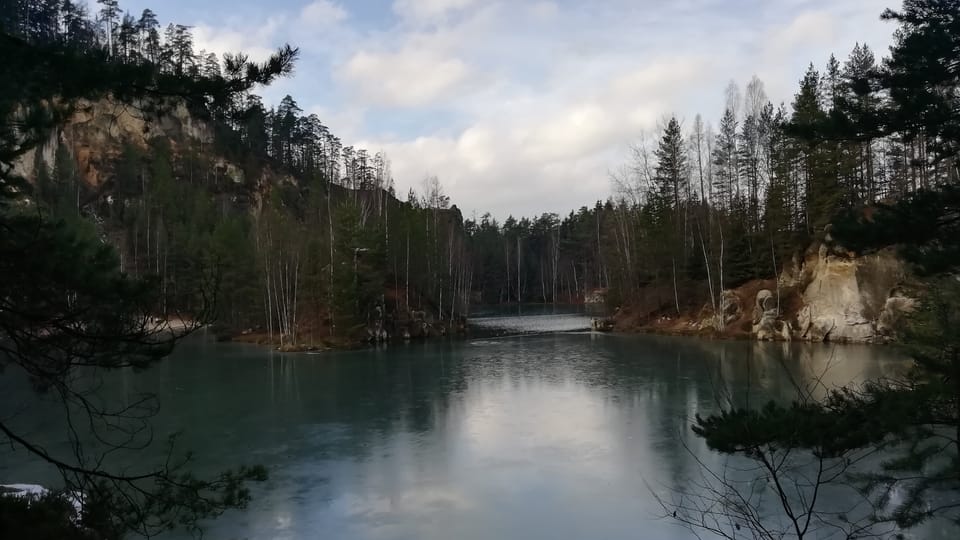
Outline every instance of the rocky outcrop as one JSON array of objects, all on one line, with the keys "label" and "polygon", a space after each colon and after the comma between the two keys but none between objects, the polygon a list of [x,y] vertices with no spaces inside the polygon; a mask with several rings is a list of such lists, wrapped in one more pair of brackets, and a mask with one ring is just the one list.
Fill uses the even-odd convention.
[{"label": "rocky outcrop", "polygon": [[719,308],[716,313],[711,306],[707,305],[701,309],[700,314],[690,323],[698,332],[722,332],[723,329],[734,323],[743,317],[743,304],[739,291],[733,290],[723,290],[719,299]]},{"label": "rocky outcrop", "polygon": [[15,162],[13,172],[25,178],[32,179],[36,177],[38,163],[43,163],[48,170],[53,170],[57,148],[64,145],[77,164],[79,173],[88,187],[96,189],[101,185],[109,171],[109,161],[120,153],[122,143],[131,144],[144,149],[153,138],[162,137],[174,143],[188,141],[192,144],[207,145],[213,143],[213,129],[211,125],[193,116],[183,102],[175,101],[163,107],[163,114],[156,114],[157,106],[130,104],[105,98],[93,101],[79,100],[73,103],[71,117],[59,128],[51,131],[47,141],[27,151]]},{"label": "rocky outcrop", "polygon": [[[780,277],[779,283],[783,296],[779,302],[771,290],[762,290],[757,293],[754,304],[752,335],[759,340],[788,340],[793,339],[816,342],[882,343],[895,338],[898,326],[904,315],[914,309],[916,301],[908,292],[909,272],[891,249],[868,255],[855,255],[832,243],[828,233],[825,241],[801,260],[796,259]],[[778,305],[790,306],[781,310]]]},{"label": "rocky outcrop", "polygon": [[[849,252],[832,239],[828,228],[821,241],[805,253],[798,253],[785,262],[777,279],[752,280],[722,292],[714,301],[694,307],[691,302],[683,313],[677,314],[671,302],[640,309],[637,303],[613,316],[618,331],[693,335],[766,341],[784,341],[882,343],[895,340],[905,315],[914,310],[922,288],[891,247],[865,256]],[[654,290],[644,295],[653,298],[665,297]],[[708,298],[706,291],[695,293],[699,299]]]},{"label": "rocky outcrop", "polygon": [[48,172],[55,170],[57,153],[63,149],[74,163],[87,198],[85,202],[110,200],[110,180],[114,175],[115,160],[124,151],[124,144],[146,151],[153,141],[164,140],[174,154],[189,152],[201,153],[209,161],[211,180],[218,190],[239,207],[259,211],[271,188],[280,185],[297,185],[297,180],[289,174],[275,169],[268,162],[259,168],[259,176],[250,178],[241,165],[215,152],[213,124],[191,113],[184,101],[172,100],[162,105],[157,101],[129,104],[106,97],[96,100],[77,100],[72,106],[70,116],[40,144],[21,155],[13,164],[12,173],[34,182],[42,165]]},{"label": "rocky outcrop", "polygon": [[607,288],[596,288],[585,292],[584,295],[583,302],[586,304],[595,304],[600,305],[605,304],[607,295]]},{"label": "rocky outcrop", "polygon": [[891,295],[886,300],[879,316],[876,322],[876,336],[881,338],[888,339],[894,338],[898,328],[905,314],[912,312],[917,306],[917,299],[907,296],[900,289],[895,289]]},{"label": "rocky outcrop", "polygon": [[759,341],[789,341],[871,343],[884,343],[895,339],[904,316],[915,308],[919,289],[913,286],[908,270],[892,248],[868,255],[857,255],[849,252],[832,241],[828,230],[824,240],[803,257],[798,255],[789,262],[777,281],[751,281],[735,289],[723,291],[717,314],[706,305],[693,322],[701,332],[715,331],[723,337],[750,337]]},{"label": "rocky outcrop", "polygon": [[752,332],[758,341],[772,341],[776,340],[791,341],[791,326],[789,322],[780,320],[780,308],[778,299],[772,291],[763,288],[757,294],[754,306]]},{"label": "rocky outcrop", "polygon": [[728,326],[735,321],[741,316],[743,310],[740,296],[733,291],[722,291],[720,303],[720,316],[722,319],[722,327]]},{"label": "rocky outcrop", "polygon": [[890,250],[859,257],[836,253],[825,242],[819,249],[815,258],[810,258],[804,273],[807,277],[802,296],[803,305],[796,316],[798,338],[811,341],[880,342],[890,339],[900,318],[913,307],[913,300],[902,294],[902,286],[907,277],[906,269]]}]

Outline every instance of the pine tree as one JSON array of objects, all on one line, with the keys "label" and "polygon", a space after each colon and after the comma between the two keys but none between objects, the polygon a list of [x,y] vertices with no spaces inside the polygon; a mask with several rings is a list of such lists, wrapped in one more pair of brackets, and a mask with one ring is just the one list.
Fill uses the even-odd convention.
[{"label": "pine tree", "polygon": [[759,228],[759,197],[761,186],[761,160],[760,151],[762,147],[760,118],[750,113],[744,120],[740,134],[738,148],[740,165],[743,172],[743,178],[747,188],[746,200],[748,212],[748,222],[752,231],[756,232]]},{"label": "pine tree", "polygon": [[0,0],[0,29],[13,35],[22,35],[22,27],[24,19],[24,8],[26,3],[22,0]]},{"label": "pine tree", "polygon": [[804,200],[805,222],[808,235],[820,231],[830,220],[839,203],[841,195],[837,187],[836,152],[825,143],[822,138],[827,121],[827,116],[822,106],[820,78],[819,74],[811,63],[801,82],[800,89],[793,102],[793,113],[788,130],[798,139],[799,147],[800,172],[804,188]]},{"label": "pine tree", "polygon": [[657,161],[655,178],[657,183],[656,195],[662,206],[662,211],[672,219],[681,213],[683,206],[689,198],[689,183],[686,152],[680,125],[676,117],[671,117],[666,126],[655,154]]},{"label": "pine tree", "polygon": [[114,38],[116,31],[116,23],[120,10],[118,4],[118,0],[97,0],[97,3],[101,5],[100,14],[100,19],[104,26],[104,30],[107,40],[107,51],[109,56],[114,56]]},{"label": "pine tree", "polygon": [[28,2],[27,29],[26,35],[33,41],[37,43],[53,43],[58,40],[60,33],[60,10],[61,8],[59,0],[37,0],[33,2]]},{"label": "pine tree", "polygon": [[720,123],[714,146],[713,158],[714,172],[714,184],[713,188],[717,205],[721,208],[730,209],[738,193],[740,170],[738,155],[737,131],[738,125],[734,112],[728,107],[725,111]]},{"label": "pine tree", "polygon": [[669,266],[674,292],[674,302],[676,310],[680,312],[678,281],[684,277],[688,259],[686,236],[687,216],[687,204],[690,200],[688,171],[685,145],[680,125],[675,116],[671,117],[667,124],[655,153],[657,161],[655,173],[656,189],[652,203],[656,226],[666,240],[657,251],[661,252],[662,261]]},{"label": "pine tree", "polygon": [[916,141],[920,148],[921,182],[925,185],[932,184],[927,177],[928,168],[945,161],[943,177],[934,180],[960,180],[960,91],[960,63],[955,60],[960,57],[960,20],[957,16],[957,6],[954,0],[905,0],[901,11],[887,10],[882,18],[900,23],[890,57],[885,62],[880,82],[890,98],[890,106],[886,112],[888,131],[898,133],[908,142]]},{"label": "pine tree", "polygon": [[823,106],[828,113],[833,110],[838,108],[838,105],[843,96],[842,82],[840,68],[840,64],[835,55],[831,54],[827,63],[826,69],[824,74],[820,81],[821,86],[820,95],[822,96]]},{"label": "pine tree", "polygon": [[143,58],[150,62],[155,64],[159,62],[161,51],[160,35],[158,30],[159,24],[156,16],[152,10],[148,9],[144,9],[137,23],[137,29],[139,33],[139,42],[141,45],[140,53]]},{"label": "pine tree", "polygon": [[360,210],[351,202],[346,202],[335,210],[336,243],[335,252],[337,256],[334,261],[334,308],[341,325],[350,332],[357,332],[359,325],[366,323],[382,303],[383,286],[385,277],[382,272],[384,255],[382,241],[382,237],[370,229],[363,226]]},{"label": "pine tree", "polygon": [[68,44],[81,50],[85,50],[93,47],[95,34],[91,25],[87,18],[87,9],[85,4],[76,2],[69,0],[64,0],[61,9],[64,31],[63,40],[64,44]]},{"label": "pine tree", "polygon": [[135,19],[130,14],[125,14],[119,27],[117,38],[117,50],[119,57],[125,61],[130,61],[138,50],[139,46],[137,27]]},{"label": "pine tree", "polygon": [[182,77],[194,67],[196,62],[193,51],[193,40],[190,27],[182,25],[177,25],[169,24],[165,32],[165,40],[162,55],[163,59],[169,66],[170,71],[177,77]]},{"label": "pine tree", "polygon": [[837,129],[839,135],[849,140],[853,150],[852,176],[853,182],[847,189],[853,202],[873,202],[886,191],[876,165],[875,140],[881,136],[881,119],[880,115],[881,99],[878,92],[876,80],[878,75],[874,55],[867,45],[856,44],[844,66],[841,76],[843,93],[840,98],[838,114],[834,114],[834,120],[840,124]]}]

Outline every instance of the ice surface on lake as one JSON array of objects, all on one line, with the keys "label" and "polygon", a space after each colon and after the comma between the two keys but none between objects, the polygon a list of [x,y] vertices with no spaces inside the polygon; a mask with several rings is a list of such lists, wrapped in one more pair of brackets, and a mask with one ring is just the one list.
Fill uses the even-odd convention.
[{"label": "ice surface on lake", "polygon": [[591,318],[583,314],[566,313],[564,314],[509,316],[501,316],[474,318],[470,319],[471,326],[480,329],[489,331],[495,335],[578,331],[591,329]]}]

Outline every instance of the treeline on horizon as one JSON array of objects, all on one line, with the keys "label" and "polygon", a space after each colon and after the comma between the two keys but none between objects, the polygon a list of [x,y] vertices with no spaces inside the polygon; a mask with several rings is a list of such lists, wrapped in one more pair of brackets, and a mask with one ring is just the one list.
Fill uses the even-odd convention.
[{"label": "treeline on horizon", "polygon": [[[169,95],[185,98],[192,115],[209,121],[214,130],[213,147],[187,138],[178,142],[156,137],[144,148],[127,142],[112,160],[99,190],[85,184],[75,159],[63,144],[58,147],[53,168],[37,161],[36,196],[51,215],[116,245],[122,270],[134,276],[157,276],[161,293],[160,313],[188,313],[201,301],[195,283],[217,283],[217,322],[227,330],[257,329],[284,343],[315,342],[330,336],[355,337],[364,334],[363,327],[386,311],[406,317],[414,310],[431,320],[450,321],[465,315],[469,304],[470,275],[461,218],[435,177],[424,179],[421,197],[411,190],[405,203],[396,199],[387,156],[344,145],[314,114],[306,114],[289,95],[275,107],[266,107],[260,97],[245,88],[234,89],[230,81],[248,74],[251,64],[243,53],[218,58],[214,53],[195,51],[190,27],[171,23],[162,29],[156,14],[147,8],[138,17],[122,12],[116,0],[99,0],[95,16],[83,2],[0,0],[0,26],[7,38],[55,55],[75,54],[117,68],[113,76],[137,75],[178,82],[184,90]],[[140,108],[144,115],[171,113],[163,91],[157,96],[114,96]],[[239,168],[242,182],[226,174],[229,163]],[[287,46],[279,52],[294,59],[297,51]],[[218,98],[210,98],[209,87],[222,88]],[[202,93],[202,101],[188,99]]]},{"label": "treeline on horizon", "polygon": [[579,302],[593,288],[607,288],[610,307],[639,302],[651,310],[675,313],[709,304],[718,309],[721,291],[755,279],[771,279],[824,234],[824,227],[845,214],[878,202],[894,202],[915,191],[957,182],[960,141],[960,101],[958,97],[960,21],[954,0],[907,0],[900,11],[886,10],[881,17],[898,25],[889,54],[880,60],[868,46],[856,43],[843,61],[832,55],[821,70],[810,64],[790,105],[770,103],[761,81],[754,77],[742,92],[733,81],[726,90],[726,106],[715,129],[698,114],[689,124],[669,116],[654,136],[635,145],[632,160],[612,176],[614,196],[563,217],[553,214],[498,222],[488,214],[465,224],[470,235],[476,284],[486,302]]}]

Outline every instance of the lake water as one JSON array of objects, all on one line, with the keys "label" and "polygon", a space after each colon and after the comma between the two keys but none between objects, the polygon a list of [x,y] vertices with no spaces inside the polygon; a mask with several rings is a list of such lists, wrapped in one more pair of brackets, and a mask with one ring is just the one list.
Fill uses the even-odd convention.
[{"label": "lake water", "polygon": [[[270,479],[254,488],[255,500],[245,512],[231,512],[208,525],[206,538],[241,539],[583,539],[694,538],[663,514],[650,492],[667,493],[699,472],[695,456],[712,465],[723,458],[710,452],[688,428],[694,415],[717,411],[718,395],[738,401],[793,398],[797,382],[820,378],[819,395],[829,387],[895,374],[906,365],[892,348],[708,341],[697,339],[550,331],[588,327],[586,314],[539,314],[508,320],[491,313],[479,319],[481,337],[459,341],[400,344],[389,348],[317,354],[281,354],[253,346],[216,343],[199,335],[182,344],[172,357],[145,373],[120,372],[105,379],[104,395],[130,401],[140,389],[157,392],[163,407],[154,423],[157,435],[183,430],[181,445],[196,451],[195,469],[202,474],[245,463],[266,465]],[[7,447],[0,449],[0,483],[25,482],[56,483],[50,469]],[[41,406],[19,415],[18,422],[33,436],[60,450],[57,427]],[[20,387],[0,389],[5,412],[30,397]],[[513,325],[522,335],[501,335]]]}]

